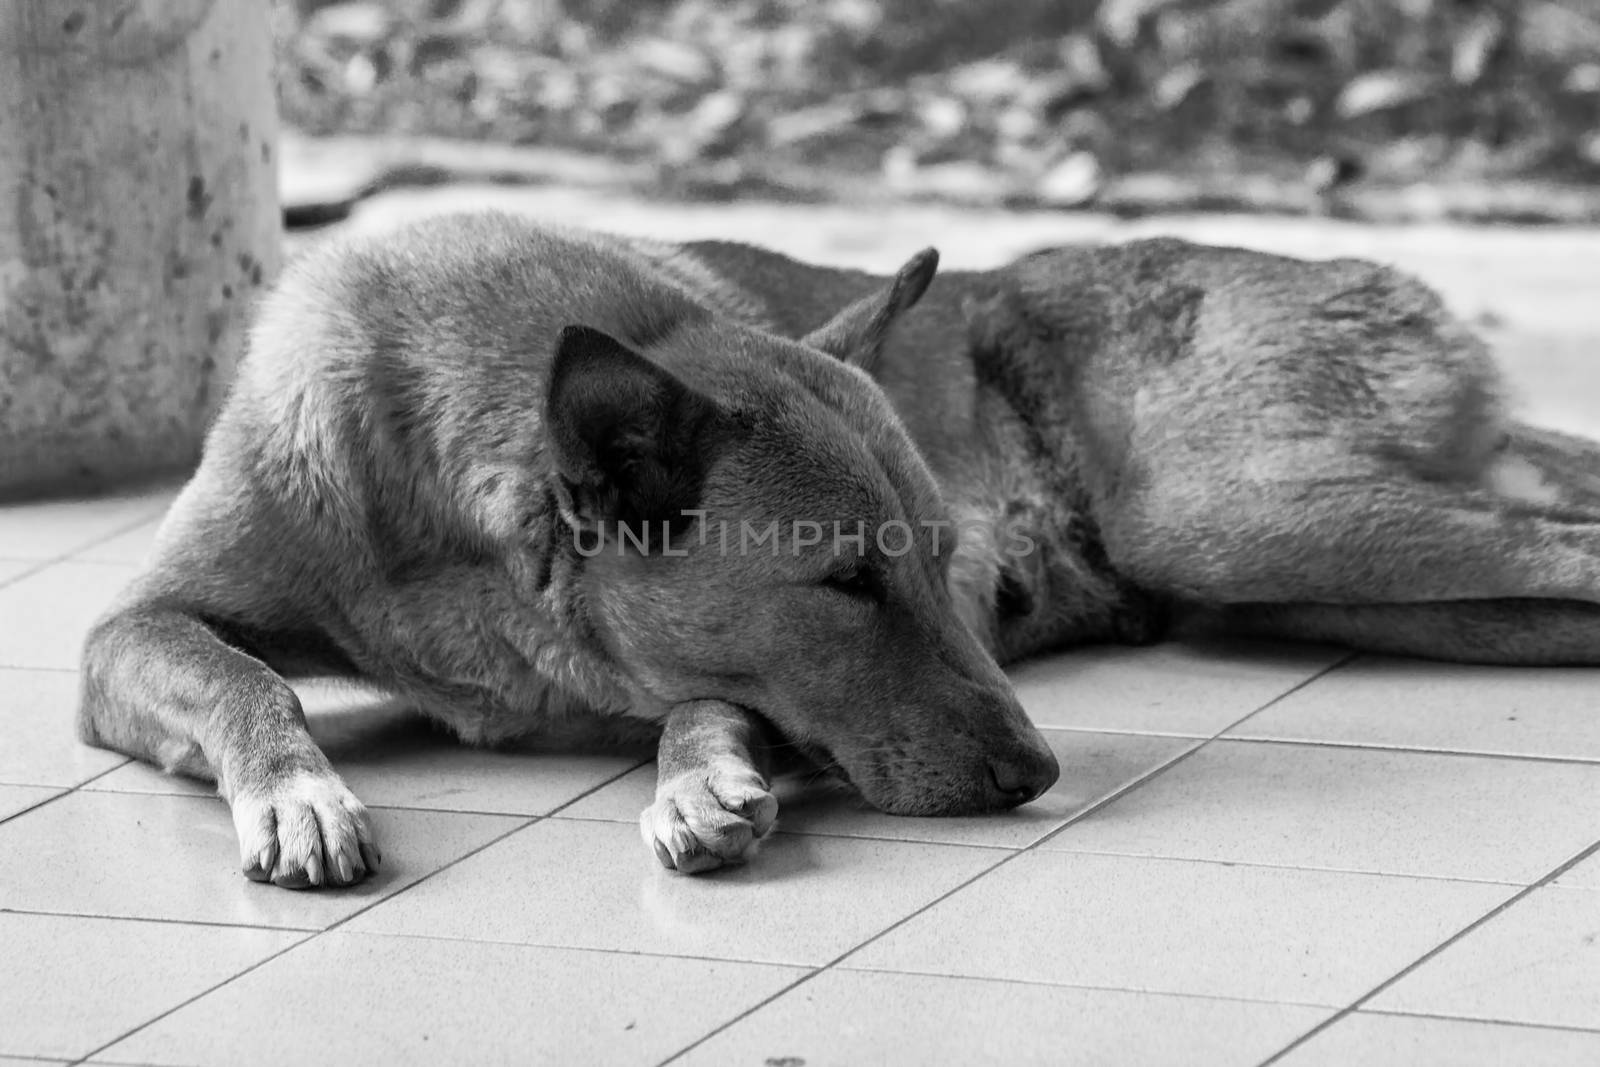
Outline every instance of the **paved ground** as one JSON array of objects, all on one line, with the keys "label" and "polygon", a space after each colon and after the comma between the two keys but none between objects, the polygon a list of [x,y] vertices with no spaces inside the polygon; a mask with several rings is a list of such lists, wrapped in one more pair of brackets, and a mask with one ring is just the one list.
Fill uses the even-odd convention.
[{"label": "paved ground", "polygon": [[[1596,1064],[1600,1045],[1600,673],[1465,669],[1268,646],[1090,650],[1016,671],[1025,703],[1062,758],[1062,782],[1041,801],[1009,816],[980,820],[896,820],[787,786],[782,829],[749,868],[698,880],[659,870],[632,823],[649,796],[653,767],[614,757],[556,757],[464,751],[349,700],[312,694],[313,725],[354,788],[375,810],[388,861],[380,877],[354,891],[294,894],[242,879],[224,806],[197,788],[72,741],[77,648],[87,623],[134,571],[170,495],[161,493],[0,509],[0,1005],[0,1057],[173,1064],[328,1062],[834,1064],[918,1063],[1293,1064]],[[1103,220],[731,207],[666,211],[546,191],[512,199],[549,217],[636,232],[744,236],[818,259],[881,267],[936,239],[952,266],[985,265],[1040,243],[1165,230],[1310,254],[1364,253],[1404,264],[1439,285],[1467,316],[1487,314],[1519,387],[1544,421],[1600,433],[1599,235],[1406,231],[1216,219],[1125,227]],[[352,223],[379,228],[408,213],[505,197],[501,190],[380,200]]]}]

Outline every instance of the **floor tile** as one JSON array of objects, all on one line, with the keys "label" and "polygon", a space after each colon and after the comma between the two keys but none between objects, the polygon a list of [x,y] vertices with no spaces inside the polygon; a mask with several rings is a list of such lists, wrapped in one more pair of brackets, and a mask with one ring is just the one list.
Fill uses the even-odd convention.
[{"label": "floor tile", "polygon": [[1171,642],[1147,648],[1102,647],[1086,649],[1023,665],[1010,672],[1021,700],[1035,722],[1042,726],[1210,737],[1296,687],[1346,656],[1345,652],[1317,647],[1263,643]]},{"label": "floor tile", "polygon": [[385,858],[380,874],[351,889],[297,892],[248,881],[239,870],[236,837],[225,805],[218,799],[83,792],[79,791],[0,826],[0,908],[94,915],[321,929],[391,894],[520,824],[511,817],[381,809],[373,810],[375,829]]},{"label": "floor tile", "polygon": [[1004,853],[989,849],[788,834],[773,835],[750,864],[704,876],[686,876],[662,869],[640,839],[637,826],[554,818],[529,827],[352,922],[350,929],[808,965],[825,963],[998,861]]},{"label": "floor tile", "polygon": [[1596,675],[1592,669],[1507,668],[1436,664],[1412,660],[1364,658],[1328,674],[1229,731],[1229,736],[1298,740],[1470,752],[1575,758],[1600,761],[1600,720]]},{"label": "floor tile", "polygon": [[803,1064],[808,1067],[902,1064],[1108,1065],[1195,1067],[1253,1066],[1328,1015],[1329,1009],[1119,991],[1082,989],[967,979],[835,970],[804,983],[701,1045],[679,1061],[686,1067],[717,1065]]},{"label": "floor tile", "polygon": [[1465,936],[1378,995],[1366,1006],[1379,1010],[1475,1018],[1600,1030],[1600,893],[1543,889],[1529,895]]},{"label": "floor tile", "polygon": [[[347,785],[369,807],[403,808],[519,815],[543,815],[630,770],[638,764],[637,758],[594,755],[560,755],[474,749],[414,720],[342,738],[322,746]],[[206,796],[214,795],[213,785],[168,775],[142,763],[131,763],[91,783],[94,791]]]},{"label": "floor tile", "polygon": [[1589,1067],[1600,1062],[1600,1033],[1456,1020],[1357,1012],[1337,1022],[1279,1060],[1281,1067],[1480,1067]]},{"label": "floor tile", "polygon": [[[805,974],[804,970],[764,965],[512,945],[350,934],[337,931],[306,943],[105,1051],[104,1058],[163,1064],[228,1064],[282,1067],[286,1042],[304,1034],[322,1062],[406,1064],[653,1064]],[[351,998],[362,1004],[353,1026]]]},{"label": "floor tile", "polygon": [[75,723],[78,694],[78,675],[70,672],[0,669],[0,722],[4,722],[4,743],[0,745],[0,783],[63,786],[74,786],[123,763],[126,757],[82,744],[76,737]]},{"label": "floor tile", "polygon": [[54,796],[59,795],[63,790],[47,787],[0,785],[0,820],[4,820],[27,810]]},{"label": "floor tile", "polygon": [[108,562],[132,564],[144,564],[154,547],[157,533],[160,527],[160,518],[156,517],[131,529],[108,539],[97,542],[73,554],[72,560],[87,562]]},{"label": "floor tile", "polygon": [[96,541],[108,538],[145,519],[160,515],[176,493],[176,488],[164,487],[96,498],[56,500],[0,505],[0,557],[20,559],[56,559]]},{"label": "floor tile", "polygon": [[1532,883],[1583,849],[1600,833],[1600,766],[1401,751],[1216,740],[1157,777],[1068,828],[1042,846],[1049,848],[1425,876]]},{"label": "floor tile", "polygon": [[[779,827],[788,832],[1020,848],[1033,843],[1097,801],[1144,776],[1189,748],[1194,743],[1188,739],[1047,729],[1044,733],[1061,764],[1061,778],[1041,799],[1010,812],[972,818],[916,818],[889,816],[870,808],[854,790],[841,786],[807,783],[801,776],[778,779]],[[633,823],[653,800],[657,768],[652,762],[576,803],[561,814],[569,818],[594,818]]]},{"label": "floor tile", "polygon": [[0,910],[0,945],[5,945],[5,980],[0,983],[0,1053],[68,1058],[82,1056],[294,943],[302,933],[213,926],[6,913]]},{"label": "floor tile", "polygon": [[0,667],[75,669],[79,666],[84,638],[90,626],[138,572],[136,567],[116,564],[58,563],[0,588]]},{"label": "floor tile", "polygon": [[1339,1006],[1348,1003],[1504,900],[1513,890],[1496,885],[1117,856],[1031,852],[1005,864],[848,958],[842,966]]}]

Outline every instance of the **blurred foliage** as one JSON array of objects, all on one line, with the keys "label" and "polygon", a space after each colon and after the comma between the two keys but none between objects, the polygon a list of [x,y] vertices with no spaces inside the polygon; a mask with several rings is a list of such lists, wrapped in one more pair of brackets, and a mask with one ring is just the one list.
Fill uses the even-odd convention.
[{"label": "blurred foliage", "polygon": [[577,148],[678,167],[784,165],[874,174],[888,183],[944,184],[957,196],[1023,191],[1049,203],[1092,201],[1108,174],[1265,174],[1323,189],[1363,177],[1396,184],[1431,179],[1531,177],[1590,183],[1600,177],[1600,0],[604,0],[299,0],[280,4],[281,103],[286,121],[309,133],[400,132]]}]

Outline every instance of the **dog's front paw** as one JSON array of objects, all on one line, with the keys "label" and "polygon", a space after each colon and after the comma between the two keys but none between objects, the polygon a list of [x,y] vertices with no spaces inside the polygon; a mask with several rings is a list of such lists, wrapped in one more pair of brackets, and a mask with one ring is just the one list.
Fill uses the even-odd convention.
[{"label": "dog's front paw", "polygon": [[261,789],[243,790],[232,799],[232,813],[239,841],[244,874],[254,881],[269,881],[281,887],[294,889],[355,884],[376,868],[382,857],[373,837],[367,810],[335,774],[299,773]]},{"label": "dog's front paw", "polygon": [[655,803],[640,816],[642,835],[664,867],[686,873],[697,873],[744,861],[774,825],[778,808],[777,800],[767,789],[766,784],[752,769],[722,770],[713,769],[685,775],[658,785]]}]

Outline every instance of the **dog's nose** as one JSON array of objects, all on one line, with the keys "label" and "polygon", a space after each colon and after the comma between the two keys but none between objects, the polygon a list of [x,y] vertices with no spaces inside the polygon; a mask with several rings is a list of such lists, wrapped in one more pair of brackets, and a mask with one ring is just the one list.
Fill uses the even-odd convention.
[{"label": "dog's nose", "polygon": [[991,780],[1008,807],[1020,806],[1037,798],[1055,784],[1060,774],[1058,761],[1048,748],[1040,745],[1038,751],[1013,759],[990,759],[989,766]]}]

